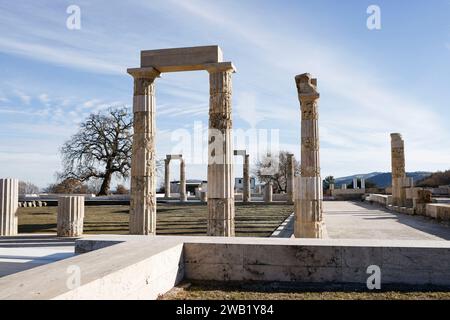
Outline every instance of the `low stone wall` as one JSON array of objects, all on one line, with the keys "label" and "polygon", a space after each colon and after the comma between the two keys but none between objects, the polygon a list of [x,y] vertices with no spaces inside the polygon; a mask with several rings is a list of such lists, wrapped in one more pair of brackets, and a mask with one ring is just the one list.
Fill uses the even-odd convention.
[{"label": "low stone wall", "polygon": [[450,204],[446,203],[419,203],[414,206],[416,207],[404,207],[392,206],[392,195],[373,194],[369,194],[365,200],[374,203],[378,204],[390,210],[401,213],[421,215],[440,220],[446,221],[450,221]]},{"label": "low stone wall", "polygon": [[331,191],[331,193],[332,197],[336,200],[361,200],[363,195],[365,194],[365,189],[335,189]]},{"label": "low stone wall", "polygon": [[[0,299],[153,299],[169,290],[181,280],[258,281],[273,281],[303,283],[343,284],[365,287],[367,279],[371,274],[367,272],[368,266],[378,266],[381,271],[381,284],[450,286],[450,243],[446,241],[395,241],[250,238],[148,236],[105,236],[88,237],[76,241],[77,252],[88,252],[74,257],[5,277],[0,279]],[[77,270],[80,284],[73,286],[73,280]]]}]

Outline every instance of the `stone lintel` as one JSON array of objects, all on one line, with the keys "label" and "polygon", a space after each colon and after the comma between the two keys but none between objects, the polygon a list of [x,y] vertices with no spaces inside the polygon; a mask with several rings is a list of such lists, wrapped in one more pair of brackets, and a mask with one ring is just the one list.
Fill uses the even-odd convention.
[{"label": "stone lintel", "polygon": [[234,155],[237,156],[246,156],[246,150],[234,150]]},{"label": "stone lintel", "polygon": [[193,70],[204,70],[204,64],[217,63],[224,61],[222,51],[219,46],[215,45],[209,46],[188,47],[180,48],[161,49],[153,50],[145,50],[141,51],[141,67],[153,67],[162,72],[195,71]]},{"label": "stone lintel", "polygon": [[171,160],[182,159],[182,154],[175,154],[171,155],[166,155],[166,159]]}]

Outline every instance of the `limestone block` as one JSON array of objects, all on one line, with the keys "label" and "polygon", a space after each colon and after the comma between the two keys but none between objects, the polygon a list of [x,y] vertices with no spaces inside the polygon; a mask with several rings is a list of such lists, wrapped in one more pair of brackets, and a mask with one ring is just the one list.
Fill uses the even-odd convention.
[{"label": "limestone block", "polygon": [[204,70],[207,64],[214,63],[218,63],[223,61],[223,55],[219,46],[200,46],[196,47],[177,48],[169,49],[147,50],[141,51],[141,67],[153,67],[162,72],[192,71],[195,70]]},{"label": "limestone block", "polygon": [[17,235],[18,231],[18,219],[17,215],[18,207],[19,184],[18,179],[0,179],[0,236],[12,236]]},{"label": "limestone block", "polygon": [[84,196],[63,196],[58,199],[57,227],[57,235],[60,237],[77,237],[83,235],[84,208]]}]

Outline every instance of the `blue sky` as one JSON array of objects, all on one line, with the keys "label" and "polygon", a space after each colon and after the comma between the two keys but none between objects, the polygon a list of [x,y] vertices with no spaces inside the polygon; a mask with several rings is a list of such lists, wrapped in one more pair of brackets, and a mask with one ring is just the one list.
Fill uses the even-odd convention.
[{"label": "blue sky", "polygon": [[[300,116],[294,76],[307,71],[318,78],[322,175],[340,176],[365,172],[390,170],[390,132],[401,132],[405,140],[407,171],[450,169],[450,0],[422,1],[324,1],[182,1],[172,0],[126,1],[12,1],[0,0],[0,177],[10,176],[33,182],[42,187],[54,181],[54,172],[60,169],[59,147],[77,130],[78,123],[90,113],[112,106],[132,105],[132,78],[126,74],[126,68],[139,66],[139,50],[218,44],[223,49],[225,60],[234,62],[238,71],[233,77],[233,127],[243,129],[278,130],[281,147],[299,155]],[[173,138],[180,129],[191,131],[195,123],[207,124],[208,78],[206,71],[185,73],[165,74],[157,82],[157,96],[158,156],[162,157],[169,152],[189,152]],[[81,30],[66,29],[67,8],[71,3],[81,7]],[[369,30],[366,26],[367,6],[377,4],[381,10],[381,30]],[[187,171],[188,178],[206,178],[206,166],[188,162]],[[236,175],[241,176],[239,163],[236,167]],[[236,148],[249,147],[237,143]]]}]

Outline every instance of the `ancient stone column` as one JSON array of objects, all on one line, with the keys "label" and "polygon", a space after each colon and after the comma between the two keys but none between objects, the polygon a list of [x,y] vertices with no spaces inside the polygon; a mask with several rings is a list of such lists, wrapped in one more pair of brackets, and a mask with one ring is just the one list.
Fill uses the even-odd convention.
[{"label": "ancient stone column", "polygon": [[164,182],[165,190],[165,198],[170,198],[171,194],[170,185],[170,159],[166,157],[166,159],[164,159],[165,165],[165,178]]},{"label": "ancient stone column", "polygon": [[335,188],[335,185],[332,183],[329,184],[329,189],[332,190],[336,189]]},{"label": "ancient stone column", "polygon": [[153,67],[144,68],[128,69],[128,73],[132,75],[134,79],[134,87],[133,110],[134,117],[133,122],[134,132],[132,150],[131,181],[131,194],[129,224],[129,230],[130,234],[137,234],[146,235],[155,234],[156,230],[156,165],[155,160],[156,156],[155,143],[156,126],[155,121],[155,86],[154,82],[160,73]]},{"label": "ancient stone column", "polygon": [[234,155],[237,156],[242,156],[244,161],[243,172],[243,202],[249,202],[250,200],[251,192],[250,187],[249,160],[249,156],[250,155],[246,154],[246,150],[234,150]]},{"label": "ancient stone column", "polygon": [[365,189],[365,179],[363,178],[361,178],[361,189]]},{"label": "ancient stone column", "polygon": [[180,158],[180,202],[185,202],[187,201],[186,184],[185,164],[185,163],[184,159]]},{"label": "ancient stone column", "polygon": [[245,154],[244,159],[243,177],[244,181],[243,190],[243,203],[247,203],[251,201],[251,190],[250,173],[249,154]]},{"label": "ancient stone column", "polygon": [[207,69],[209,73],[210,83],[209,129],[208,156],[208,221],[207,234],[211,236],[234,236],[235,232],[234,218],[235,218],[234,202],[233,151],[232,144],[233,140],[231,131],[232,127],[232,108],[231,104],[232,86],[232,82],[231,77],[235,67],[230,63],[217,63],[208,65]]},{"label": "ancient stone column", "polygon": [[348,189],[347,188],[347,183],[346,185],[345,183],[341,185],[341,189],[344,190]]},{"label": "ancient stone column", "polygon": [[62,196],[58,198],[57,221],[57,237],[77,237],[83,235],[84,208],[84,196]]},{"label": "ancient stone column", "polygon": [[295,162],[294,155],[292,154],[288,154],[287,157],[287,202],[289,203],[293,203],[294,201],[294,186],[295,166]]},{"label": "ancient stone column", "polygon": [[296,178],[295,183],[294,208],[295,212],[294,235],[298,238],[321,238],[323,234],[322,201],[323,197],[322,184],[320,173],[319,146],[318,109],[318,104],[319,94],[317,91],[317,80],[311,78],[310,74],[307,73],[295,76],[295,78],[301,109],[301,176]]},{"label": "ancient stone column", "polygon": [[357,178],[353,178],[353,189],[358,189],[358,179]]},{"label": "ancient stone column", "polygon": [[267,183],[266,184],[264,188],[264,201],[267,203],[271,203],[273,200],[273,182],[271,181]]},{"label": "ancient stone column", "polygon": [[406,206],[406,192],[405,187],[410,186],[410,179],[406,178],[405,165],[404,142],[400,133],[391,133],[391,154],[392,176],[392,205],[402,207]]},{"label": "ancient stone column", "polygon": [[19,190],[18,186],[19,182],[18,179],[13,179],[8,178],[4,179],[0,179],[0,236],[13,236],[18,234],[18,219],[17,215],[18,207],[18,202]]}]

